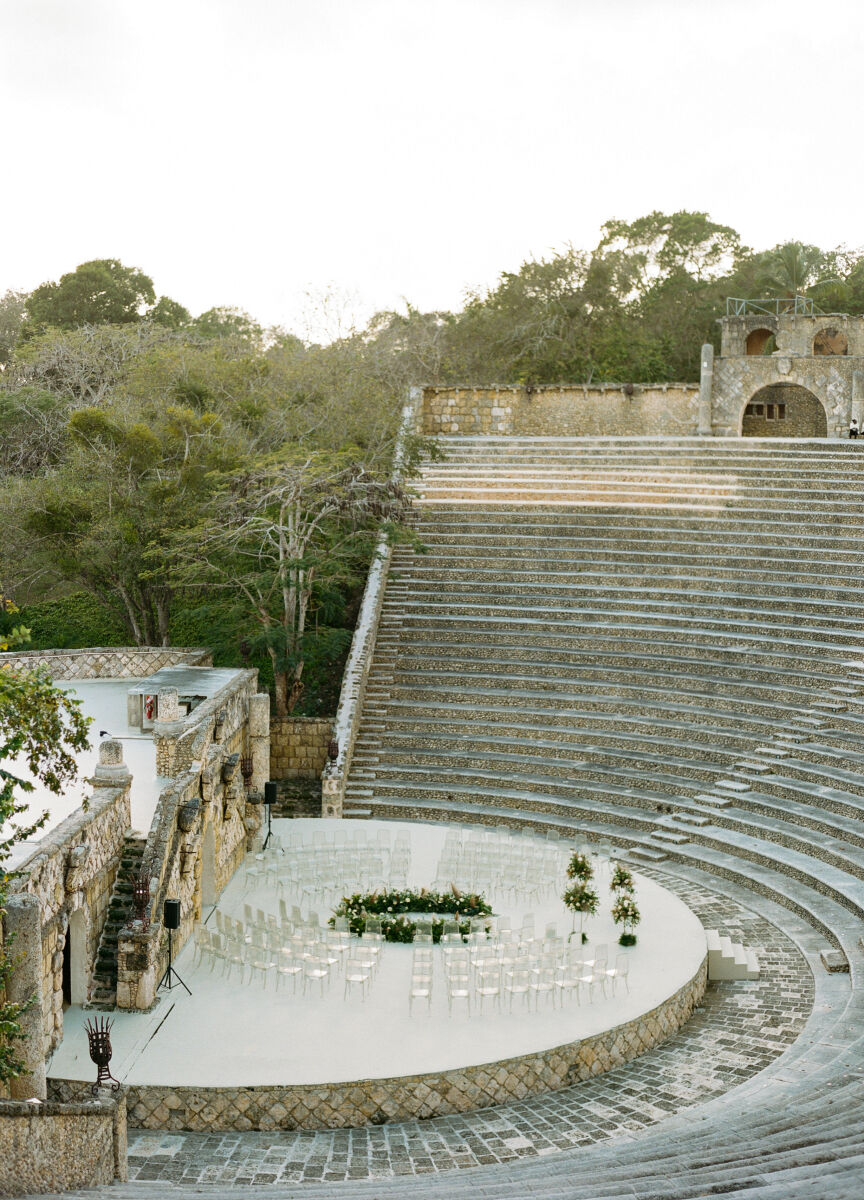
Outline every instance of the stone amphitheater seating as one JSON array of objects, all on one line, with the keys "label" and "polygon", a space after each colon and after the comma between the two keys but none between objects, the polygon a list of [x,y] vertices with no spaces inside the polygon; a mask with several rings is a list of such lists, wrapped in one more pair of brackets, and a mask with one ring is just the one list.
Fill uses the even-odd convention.
[{"label": "stone amphitheater seating", "polygon": [[[732,439],[572,439],[453,437],[442,439],[445,459],[427,465],[418,484],[418,531],[427,551],[395,550],[348,788],[347,811],[354,815],[478,822],[563,831],[611,842],[621,853],[771,910],[815,970],[816,1004],[804,1032],[785,1054],[731,1091],[624,1137],[509,1163],[412,1175],[266,1188],[268,1196],[391,1200],[458,1197],[676,1200],[720,1194],[764,1200],[860,1200],[864,1192],[864,1023],[860,941],[864,926],[864,538],[864,447],[847,442]],[[151,1194],[142,1182],[111,1193],[119,1200]],[[245,1194],[214,1185],[213,1197]]]},{"label": "stone amphitheater seating", "polygon": [[[665,1122],[634,1151],[592,1148],[590,1161],[610,1190],[580,1189],[547,1164],[531,1184],[531,1195],[654,1195],[649,1181],[656,1175],[668,1185],[677,1152],[675,1196],[734,1190],[748,1179],[746,1195],[862,1195],[861,1141],[838,1116],[837,1104],[862,1106],[860,1046],[847,1023],[857,1011],[864,898],[864,632],[861,609],[864,551],[859,519],[864,483],[859,447],[846,443],[704,439],[443,438],[444,461],[428,464],[417,486],[422,553],[396,550],[347,796],[355,813],[539,826],[608,839],[625,853],[670,870],[719,878],[772,899],[819,931],[828,962],[852,970],[849,1010],[838,1017],[837,1053],[798,1054],[799,1084],[767,1103],[754,1101],[772,1088],[754,1085],[737,1122],[707,1106],[693,1122]],[[822,1165],[802,1165],[804,1142]],[[500,1195],[518,1194],[501,1178]]]}]

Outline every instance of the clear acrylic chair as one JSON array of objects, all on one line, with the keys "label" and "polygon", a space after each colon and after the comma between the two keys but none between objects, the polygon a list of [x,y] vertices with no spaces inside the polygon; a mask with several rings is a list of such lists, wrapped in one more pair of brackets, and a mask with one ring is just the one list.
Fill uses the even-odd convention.
[{"label": "clear acrylic chair", "polygon": [[412,1013],[414,1000],[425,1000],[427,1004],[427,1011],[431,1012],[431,1008],[432,990],[433,984],[431,979],[424,976],[415,977],[412,975],[409,991],[409,1017]]},{"label": "clear acrylic chair", "polygon": [[514,997],[518,997],[530,1006],[532,973],[528,968],[515,967],[504,971],[503,991],[505,995],[509,996],[509,1010],[512,1011]]},{"label": "clear acrylic chair", "polygon": [[481,970],[476,972],[475,990],[478,997],[480,1010],[482,1015],[484,1003],[487,999],[500,1008],[501,991],[498,970]]},{"label": "clear acrylic chair", "polygon": [[536,972],[532,972],[531,979],[531,990],[535,997],[535,1008],[539,1008],[540,997],[544,995],[547,1001],[551,998],[554,1007],[556,995],[556,987],[555,970],[547,966],[541,966]]},{"label": "clear acrylic chair", "polygon": [[372,969],[365,962],[354,957],[348,957],[345,972],[345,984],[343,999],[348,999],[353,991],[359,988],[361,995],[361,1001],[366,999],[366,991],[372,979]]}]

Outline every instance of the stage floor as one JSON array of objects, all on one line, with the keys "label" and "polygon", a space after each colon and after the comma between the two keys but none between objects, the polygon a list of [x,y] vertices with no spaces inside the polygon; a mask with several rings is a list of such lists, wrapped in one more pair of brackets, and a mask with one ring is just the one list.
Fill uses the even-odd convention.
[{"label": "stage floor", "polygon": [[[431,1008],[420,1002],[409,1017],[408,992],[412,947],[385,943],[379,969],[366,998],[343,1000],[343,976],[339,972],[324,995],[230,979],[205,964],[194,966],[191,942],[174,964],[193,995],[178,987],[161,996],[151,1013],[114,1013],[112,1070],[123,1083],[213,1087],[329,1083],[422,1074],[507,1059],[571,1043],[635,1019],[655,1009],[695,976],[707,950],[702,924],[679,899],[649,879],[636,875],[636,896],[642,915],[637,945],[625,951],[630,958],[630,986],[580,1005],[572,997],[559,1007],[541,999],[538,1012],[518,1004],[509,1013],[506,997],[500,1008],[449,1014],[441,949],[435,948],[435,980]],[[392,838],[399,829],[407,831],[411,842],[410,885],[431,887],[447,825],[383,821],[362,823],[371,838],[382,827]],[[49,1064],[49,1076],[65,1079],[94,1078],[83,1027],[89,1014],[74,1006],[65,1013],[63,1041]],[[219,898],[220,910],[242,920],[244,904],[279,915],[278,892],[265,884],[244,890],[244,871],[240,870]],[[609,867],[601,865],[594,880],[601,902],[599,915],[586,921],[591,946],[608,943],[610,965],[614,965],[619,931],[610,918]],[[491,895],[495,913],[506,913],[518,929],[525,909],[533,912],[537,930],[554,921],[565,935],[573,922],[559,898],[524,904],[506,903]],[[274,833],[323,837],[333,823],[320,820],[274,821]],[[562,842],[560,886],[556,885],[556,897],[565,889],[566,848]]]}]

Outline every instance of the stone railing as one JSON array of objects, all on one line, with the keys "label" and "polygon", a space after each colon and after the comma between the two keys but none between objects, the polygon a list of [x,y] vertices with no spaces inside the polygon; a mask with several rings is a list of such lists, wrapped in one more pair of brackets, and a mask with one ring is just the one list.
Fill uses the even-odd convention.
[{"label": "stone railing", "polygon": [[422,433],[429,435],[618,436],[657,435],[681,436],[697,434],[699,385],[683,383],[659,383],[631,385],[561,385],[481,387],[428,387],[424,389],[420,425]]},{"label": "stone railing", "polygon": [[0,667],[8,665],[16,669],[31,669],[45,667],[53,680],[115,678],[141,678],[151,675],[163,667],[177,665],[212,666],[212,655],[208,650],[171,647],[97,647],[93,648],[63,650],[25,651],[0,654]]},{"label": "stone railing", "polygon": [[[383,534],[378,539],[367,579],[362,602],[343,678],[336,718],[333,725],[333,735],[338,745],[338,755],[322,772],[322,816],[336,819],[342,816],[346,784],[358,730],[368,676],[372,661],[392,553],[392,546],[387,536]],[[399,481],[402,476],[408,437],[414,430],[423,394],[420,388],[412,388],[403,410],[394,459],[393,479]]]},{"label": "stone railing", "polygon": [[89,1099],[68,1103],[53,1102],[41,1104],[0,1100],[0,1195],[13,1197],[33,1193],[56,1192],[93,1187],[127,1179],[126,1098]]}]

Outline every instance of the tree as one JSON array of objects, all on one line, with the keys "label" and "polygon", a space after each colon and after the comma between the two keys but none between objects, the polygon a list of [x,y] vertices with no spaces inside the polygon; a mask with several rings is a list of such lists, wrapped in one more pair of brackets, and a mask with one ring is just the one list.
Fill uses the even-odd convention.
[{"label": "tree", "polygon": [[199,336],[206,338],[236,338],[246,342],[251,346],[260,347],[263,341],[264,334],[260,325],[244,310],[234,307],[223,306],[211,308],[194,319],[192,327]]},{"label": "tree", "polygon": [[279,457],[261,459],[249,468],[223,475],[204,519],[175,536],[177,581],[187,586],[218,589],[230,597],[242,598],[247,616],[257,624],[274,670],[276,712],[282,717],[294,709],[302,691],[307,642],[307,621],[313,599],[347,582],[358,575],[358,547],[382,524],[397,525],[404,516],[408,498],[400,485],[367,471],[356,448],[330,453],[289,448]]},{"label": "tree", "polygon": [[61,276],[59,282],[46,282],[35,289],[28,298],[27,309],[30,324],[36,328],[51,326],[64,329],[73,329],[83,325],[124,324],[140,320],[148,306],[155,302],[154,282],[139,269],[126,267],[117,259],[91,260],[78,266],[74,271]]},{"label": "tree", "polygon": [[26,293],[9,289],[0,299],[0,366],[9,362],[17,345],[26,314],[27,297]]},{"label": "tree", "polygon": [[179,329],[189,324],[191,320],[191,314],[183,305],[163,295],[154,306],[147,311],[147,319],[157,325],[172,329]]},{"label": "tree", "polygon": [[[16,793],[32,791],[34,785],[3,766],[3,762],[23,758],[33,776],[57,795],[77,777],[74,752],[88,747],[87,728],[90,722],[81,712],[79,702],[55,687],[42,672],[16,670],[7,665],[0,665],[0,920],[4,912],[10,883],[15,874],[5,868],[14,845],[31,837],[46,821],[47,813],[28,823],[15,823],[27,808]],[[35,997],[24,1005],[9,1003],[5,998],[5,986],[15,967],[14,937],[4,941],[0,936],[0,1083],[17,1077],[24,1067],[17,1049],[23,1035],[20,1018],[35,1002]],[[9,645],[14,640],[7,634],[0,642]],[[19,629],[15,641],[27,640]],[[0,607],[6,606],[0,594]]]},{"label": "tree", "polygon": [[790,242],[777,246],[760,256],[758,272],[758,284],[765,292],[791,299],[798,295],[803,295],[826,275],[826,254],[817,247],[797,242]]}]

